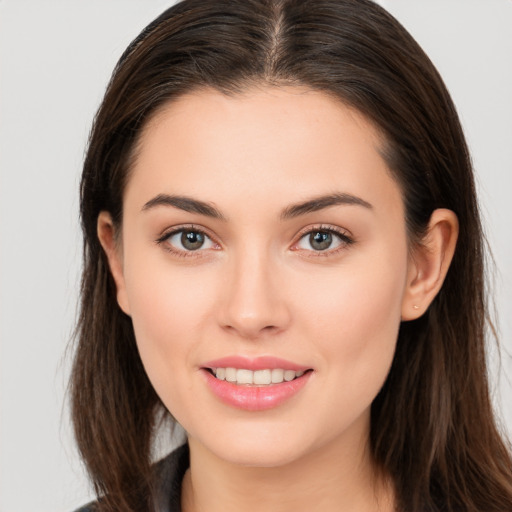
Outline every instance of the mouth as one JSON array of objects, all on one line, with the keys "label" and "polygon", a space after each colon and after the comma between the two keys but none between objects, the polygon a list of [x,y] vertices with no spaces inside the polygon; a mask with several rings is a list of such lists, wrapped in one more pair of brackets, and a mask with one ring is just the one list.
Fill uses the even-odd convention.
[{"label": "mouth", "polygon": [[296,395],[301,395],[301,391],[311,380],[314,370],[285,360],[269,356],[258,357],[254,359],[236,356],[230,356],[203,364],[200,368],[206,384],[215,397],[225,404],[235,408],[250,411],[261,411],[276,408],[295,399]]},{"label": "mouth", "polygon": [[290,382],[301,377],[306,373],[312,371],[311,369],[303,370],[295,370],[279,368],[252,370],[243,368],[225,367],[220,367],[216,368],[204,368],[218,380],[224,381],[241,386],[270,386],[286,382]]}]

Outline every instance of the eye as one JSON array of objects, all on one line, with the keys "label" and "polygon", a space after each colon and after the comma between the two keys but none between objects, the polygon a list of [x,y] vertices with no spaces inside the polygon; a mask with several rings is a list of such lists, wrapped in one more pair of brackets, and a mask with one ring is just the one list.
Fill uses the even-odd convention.
[{"label": "eye", "polygon": [[218,247],[212,240],[212,239],[201,230],[194,228],[186,228],[167,233],[156,242],[161,243],[165,243],[168,247],[169,250],[176,252],[192,252],[201,250],[214,249]]},{"label": "eye", "polygon": [[353,243],[353,240],[345,234],[332,228],[316,228],[305,233],[299,240],[295,246],[296,249],[318,252],[329,252],[334,251],[339,248]]}]

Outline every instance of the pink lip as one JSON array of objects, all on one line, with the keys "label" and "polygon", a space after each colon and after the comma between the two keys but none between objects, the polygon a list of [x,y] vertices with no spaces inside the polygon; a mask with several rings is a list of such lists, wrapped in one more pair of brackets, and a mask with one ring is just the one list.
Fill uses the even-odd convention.
[{"label": "pink lip", "polygon": [[202,364],[201,367],[206,368],[228,368],[247,369],[253,371],[267,369],[280,369],[298,371],[305,371],[311,367],[299,365],[289,361],[271,356],[262,356],[255,358],[244,357],[235,355],[213,360]]},{"label": "pink lip", "polygon": [[302,376],[291,381],[265,386],[253,386],[237,385],[224,380],[220,380],[215,377],[207,370],[203,370],[202,372],[211,391],[222,401],[227,404],[240,409],[244,409],[248,411],[260,411],[270,409],[278,406],[299,392],[307,383],[312,372],[307,372]]},{"label": "pink lip", "polygon": [[[310,368],[277,358],[269,356],[260,357],[252,359],[238,356],[231,356],[207,362],[203,365],[201,371],[210,390],[224,403],[233,407],[250,411],[261,411],[277,407],[298,393],[307,383],[313,372],[305,370]],[[208,370],[214,368],[233,368],[255,370],[280,368],[286,370],[306,371],[303,375],[291,381],[263,386],[249,385],[239,385],[218,379]]]}]

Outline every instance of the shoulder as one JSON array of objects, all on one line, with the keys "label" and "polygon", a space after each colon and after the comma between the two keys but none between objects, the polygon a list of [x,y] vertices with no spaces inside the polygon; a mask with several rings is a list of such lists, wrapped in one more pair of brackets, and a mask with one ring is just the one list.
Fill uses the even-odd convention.
[{"label": "shoulder", "polygon": [[180,510],[181,496],[181,486],[184,475],[189,466],[189,454],[188,443],[179,447],[166,457],[155,464],[155,475],[157,492],[156,501],[157,511],[176,512]]},{"label": "shoulder", "polygon": [[[189,466],[189,456],[188,443],[177,448],[163,459],[154,464],[155,474],[155,480],[157,492],[156,499],[156,510],[159,512],[172,512],[180,510],[181,492],[181,484],[184,475]],[[93,501],[75,510],[74,512],[97,512],[97,501]]]},{"label": "shoulder", "polygon": [[78,509],[77,509],[73,512],[95,512],[95,509],[94,502],[83,506]]}]

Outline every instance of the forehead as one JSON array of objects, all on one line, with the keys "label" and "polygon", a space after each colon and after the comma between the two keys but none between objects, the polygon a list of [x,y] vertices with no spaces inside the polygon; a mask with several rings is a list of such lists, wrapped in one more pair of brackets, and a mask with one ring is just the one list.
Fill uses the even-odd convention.
[{"label": "forehead", "polygon": [[235,197],[270,202],[269,195],[276,203],[341,190],[363,196],[378,196],[387,191],[396,198],[401,195],[381,154],[383,141],[376,128],[359,112],[327,94],[300,87],[251,88],[242,94],[229,96],[212,89],[204,89],[184,95],[166,105],[147,124],[142,134],[125,196],[126,201],[136,190],[141,202],[159,193],[195,195],[215,203]]}]

